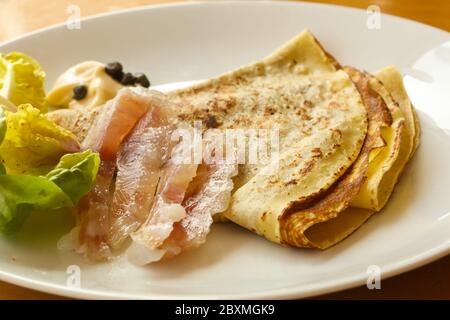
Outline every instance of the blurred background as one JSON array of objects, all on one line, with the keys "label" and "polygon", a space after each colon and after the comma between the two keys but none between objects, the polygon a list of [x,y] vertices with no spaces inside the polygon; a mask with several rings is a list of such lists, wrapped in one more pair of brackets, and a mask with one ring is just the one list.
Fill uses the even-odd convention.
[{"label": "blurred background", "polygon": [[[78,6],[82,17],[134,7],[146,5],[179,2],[188,2],[176,0],[41,0],[0,0],[0,42],[7,41],[24,34],[53,24],[66,21],[73,12],[67,9],[72,5]],[[425,299],[450,299],[450,256],[446,257],[426,266],[390,279],[383,281],[383,290],[368,290],[365,286],[328,295],[318,298],[325,299]],[[382,14],[392,14],[421,22],[450,32],[450,0],[318,0],[312,0],[307,2],[334,4],[366,9],[371,5],[379,6]],[[0,299],[54,299],[58,297],[14,286],[0,281]],[[208,0],[212,1],[223,1],[221,0]]]},{"label": "blurred background", "polygon": [[[25,33],[57,23],[65,21],[70,14],[66,11],[69,5],[76,5],[80,7],[81,17],[128,8],[152,4],[178,2],[184,2],[180,0],[72,0],[0,0],[0,41],[8,40]],[[450,32],[450,0],[338,0],[311,0],[310,2],[336,4],[366,9],[370,5],[376,5],[380,7],[382,13],[386,13],[404,17],[425,23],[445,30]],[[223,1],[221,0],[208,0],[211,1]]]}]

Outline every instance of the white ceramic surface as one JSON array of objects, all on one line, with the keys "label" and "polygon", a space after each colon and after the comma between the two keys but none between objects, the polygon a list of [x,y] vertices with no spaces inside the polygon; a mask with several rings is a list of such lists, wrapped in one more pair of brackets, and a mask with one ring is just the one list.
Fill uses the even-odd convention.
[{"label": "white ceramic surface", "polygon": [[[156,6],[103,15],[81,21],[81,30],[68,30],[65,25],[48,28],[0,46],[0,52],[22,51],[38,59],[48,73],[48,86],[68,67],[83,60],[121,61],[128,70],[148,72],[154,85],[204,79],[263,57],[305,28],[309,28],[340,62],[371,71],[393,63],[406,74],[405,83],[419,114],[423,132],[420,148],[405,172],[388,206],[342,243],[324,252],[280,247],[231,224],[215,225],[205,246],[172,261],[143,268],[133,266],[122,260],[92,266],[74,256],[57,252],[54,241],[70,227],[70,218],[63,214],[33,217],[21,234],[14,239],[0,238],[0,279],[38,290],[79,298],[295,298],[317,295],[366,283],[368,265],[378,265],[382,271],[382,279],[409,270],[450,253],[450,34],[421,24],[386,15],[381,15],[381,30],[370,30],[365,26],[368,15],[365,11],[325,5],[293,3],[251,2],[228,3],[220,2]],[[68,277],[67,267],[75,264],[81,267],[81,289],[75,289],[66,285]]]}]

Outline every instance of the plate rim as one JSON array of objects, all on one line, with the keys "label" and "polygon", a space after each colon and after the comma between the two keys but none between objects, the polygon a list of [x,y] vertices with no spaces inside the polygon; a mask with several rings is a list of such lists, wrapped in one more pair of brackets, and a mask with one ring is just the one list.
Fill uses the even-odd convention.
[{"label": "plate rim", "polygon": [[[109,292],[94,289],[72,288],[62,285],[33,279],[0,270],[0,280],[15,285],[29,289],[60,296],[81,299],[167,299],[182,300],[187,298],[192,299],[290,299],[312,297],[353,288],[364,284],[368,278],[364,272],[342,277],[336,280],[325,280],[318,285],[314,283],[303,286],[298,284],[282,288],[253,291],[242,294],[229,293],[225,294],[166,294],[147,292],[141,294],[131,293],[122,293],[118,291]],[[197,0],[195,1],[152,4],[96,14],[81,18],[81,22],[94,20],[116,15],[125,15],[135,12],[162,9],[170,7],[201,6],[230,6],[241,5],[264,6],[282,6],[329,7],[337,10],[362,12],[364,9],[331,4],[305,2],[279,1],[266,0],[257,2],[248,0],[241,1],[237,0],[213,2]],[[423,266],[450,254],[450,238],[449,240],[424,252],[416,254],[401,261],[396,261],[382,266],[382,279],[387,279]],[[0,43],[0,48],[52,30],[66,27],[66,21],[53,25],[38,29],[15,38]],[[381,12],[383,15],[402,23],[416,24],[433,32],[438,32],[450,35],[448,31],[421,22]]]},{"label": "plate rim", "polygon": [[[212,6],[235,5],[256,5],[303,6],[318,7],[316,6],[331,7],[338,10],[363,11],[365,9],[335,4],[310,2],[282,0],[261,0],[257,1],[247,0],[231,0],[212,2],[205,0],[197,0],[183,1],[177,0],[174,2],[168,3],[152,4],[116,10],[109,12],[100,13],[80,18],[81,23],[84,21],[88,21],[110,16],[126,14],[134,12],[158,9],[160,8],[190,6]],[[42,33],[65,26],[67,22],[62,22],[40,28],[8,40],[0,42],[0,47],[6,46],[36,35]],[[450,35],[450,31],[445,30],[422,22],[403,17],[381,12],[382,15],[405,23],[413,23],[432,30],[445,33]]]},{"label": "plate rim", "polygon": [[[164,300],[168,299],[179,300],[184,300],[187,298],[195,300],[218,300],[222,299],[226,300],[239,299],[297,299],[317,296],[353,288],[362,285],[366,282],[367,278],[366,274],[360,273],[350,276],[342,277],[330,284],[330,281],[326,281],[318,286],[315,283],[304,286],[294,285],[288,288],[262,290],[240,294],[166,294],[147,292],[144,294],[120,294],[116,290],[110,293],[100,290],[71,288],[61,285],[57,285],[20,276],[12,273],[6,272],[0,270],[0,280],[29,289],[51,294],[78,299],[109,299]],[[392,277],[415,269],[421,267],[450,254],[450,240],[424,253],[414,255],[414,256],[402,261],[396,261],[382,267],[382,281]]]}]

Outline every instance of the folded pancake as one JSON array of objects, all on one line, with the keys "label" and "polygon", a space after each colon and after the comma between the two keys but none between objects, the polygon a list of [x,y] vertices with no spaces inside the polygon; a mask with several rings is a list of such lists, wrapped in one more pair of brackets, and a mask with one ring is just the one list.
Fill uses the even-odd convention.
[{"label": "folded pancake", "polygon": [[[181,102],[180,122],[202,120],[207,124],[212,117],[216,126],[220,128],[268,128],[278,125],[280,129],[280,153],[277,161],[269,165],[240,165],[229,209],[224,213],[224,217],[274,242],[302,247],[312,247],[324,249],[340,241],[355,230],[376,211],[380,210],[388,200],[401,173],[417,144],[418,125],[414,113],[402,84],[401,76],[392,68],[381,70],[375,77],[352,68],[341,68],[338,62],[322,48],[320,44],[308,31],[304,31],[266,59],[187,89],[177,90],[170,95],[173,100]],[[361,119],[361,101],[366,110],[365,119]]]},{"label": "folded pancake", "polygon": [[[269,129],[279,126],[279,156],[271,164],[244,164],[240,166],[230,207],[224,215],[228,219],[275,242],[290,242],[282,239],[282,227],[281,218],[285,212],[313,202],[324,195],[358,158],[367,133],[367,111],[360,94],[348,75],[343,70],[336,70],[332,61],[309,32],[303,32],[282,48],[264,60],[187,89],[179,90],[169,94],[169,98],[178,102],[181,107],[179,115],[180,122],[191,122],[202,119],[207,125],[213,117],[215,126],[222,129]],[[297,245],[297,241],[291,241],[291,245]]]},{"label": "folded pancake", "polygon": [[305,235],[316,247],[324,249],[338,242],[350,234],[355,230],[375,212],[381,210],[390,197],[403,169],[407,162],[411,158],[419,143],[420,128],[416,113],[412,106],[404,87],[401,75],[395,67],[389,66],[375,73],[375,77],[370,76],[370,87],[382,97],[392,116],[392,122],[390,126],[381,128],[382,137],[385,143],[384,147],[372,150],[369,159],[369,165],[366,175],[366,179],[359,192],[352,200],[349,207],[334,218],[314,225],[305,231]]},{"label": "folded pancake", "polygon": [[[386,103],[393,118],[392,125],[382,130],[382,136],[386,143],[386,147],[375,150],[371,153],[371,159],[366,180],[360,192],[352,201],[351,206],[377,211],[381,210],[387,202],[406,164],[411,157],[418,143],[418,125],[412,108],[403,86],[400,74],[394,68],[390,67],[375,73],[375,77],[371,77],[370,83],[372,88],[381,96]],[[403,97],[401,104],[394,100],[393,91],[398,99]]]},{"label": "folded pancake", "polygon": [[384,86],[391,95],[393,100],[395,101],[402,112],[405,119],[405,124],[410,136],[413,138],[413,143],[410,152],[410,159],[418,146],[420,138],[420,126],[416,112],[412,105],[404,86],[401,73],[393,66],[388,66],[374,73],[374,75]]},{"label": "folded pancake", "polygon": [[[368,113],[368,131],[360,154],[354,164],[326,195],[312,204],[306,203],[303,209],[299,206],[285,210],[279,219],[282,239],[284,243],[302,247],[315,247],[323,249],[328,247],[341,240],[360,225],[366,219],[360,219],[361,215],[346,216],[347,225],[336,224],[344,219],[334,220],[349,207],[352,200],[360,191],[367,177],[372,152],[385,147],[385,143],[382,137],[382,130],[391,126],[392,118],[388,108],[379,94],[371,88],[371,77],[362,73],[354,68],[343,68],[349,75],[357,87],[362,97]],[[329,228],[328,233],[321,232],[318,236],[316,229],[310,229],[313,225],[328,221]],[[370,216],[370,210],[362,214],[366,218]]]},{"label": "folded pancake", "polygon": [[[368,209],[376,211],[380,211],[388,201],[399,178],[402,171],[407,163],[412,157],[419,144],[420,134],[420,126],[417,115],[410,101],[407,93],[404,87],[402,77],[399,71],[393,66],[388,66],[376,72],[370,79],[370,87],[382,97],[390,112],[393,120],[390,126],[382,128],[382,138],[385,142],[385,148],[377,148],[372,151],[369,158],[369,167],[366,176],[366,180],[357,196],[351,201],[351,206],[359,208]],[[332,55],[325,51],[323,47],[321,47],[336,69],[341,69],[341,66]],[[319,45],[321,44],[316,40]]]}]

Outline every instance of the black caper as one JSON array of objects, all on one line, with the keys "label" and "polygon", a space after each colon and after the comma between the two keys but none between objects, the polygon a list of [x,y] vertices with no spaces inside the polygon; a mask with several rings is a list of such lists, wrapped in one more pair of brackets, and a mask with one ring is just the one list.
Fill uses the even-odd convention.
[{"label": "black caper", "polygon": [[206,120],[206,124],[207,128],[216,128],[220,125],[217,120],[217,118],[213,115],[208,115]]},{"label": "black caper", "polygon": [[125,86],[130,85],[134,85],[136,83],[136,79],[131,73],[127,72],[128,73],[124,73],[122,78],[120,82],[121,82],[121,84]]},{"label": "black caper", "polygon": [[120,82],[123,76],[123,69],[122,65],[118,62],[110,62],[112,63],[108,63],[105,67],[105,72],[109,75],[114,79],[119,82]]},{"label": "black caper", "polygon": [[76,100],[81,100],[86,97],[87,93],[87,86],[83,85],[79,85],[73,88],[73,98]]},{"label": "black caper", "polygon": [[136,79],[136,84],[140,85],[145,88],[151,87],[150,86],[150,82],[146,76],[145,74],[141,73],[135,73],[134,75]]}]

